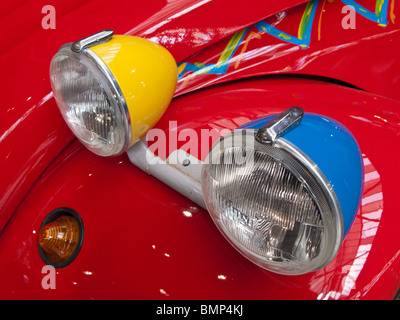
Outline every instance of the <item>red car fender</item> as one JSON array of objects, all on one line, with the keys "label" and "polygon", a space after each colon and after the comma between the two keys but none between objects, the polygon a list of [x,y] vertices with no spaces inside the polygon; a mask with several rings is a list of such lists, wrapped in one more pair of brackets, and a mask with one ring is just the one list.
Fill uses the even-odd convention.
[{"label": "red car fender", "polygon": [[[394,146],[399,144],[398,127],[400,120],[397,101],[350,88],[317,81],[292,79],[255,79],[222,85],[175,99],[157,128],[166,128],[169,120],[176,120],[180,128],[211,128],[218,126],[233,128],[258,117],[278,112],[294,104],[308,111],[326,115],[344,124],[355,136],[363,154],[365,173],[364,191],[359,212],[337,255],[331,263],[321,270],[300,276],[287,276],[271,273],[256,266],[235,251],[217,230],[207,212],[130,163],[126,155],[114,158],[99,158],[75,142],[38,181],[10,221],[0,240],[0,264],[1,298],[72,298],[211,299],[392,299],[399,287],[400,249],[396,240],[398,223],[396,191],[400,153]],[[44,289],[42,285],[44,264],[37,251],[37,235],[40,224],[48,213],[58,207],[70,207],[81,215],[85,228],[85,238],[79,255],[69,266],[56,271],[56,289]]]}]

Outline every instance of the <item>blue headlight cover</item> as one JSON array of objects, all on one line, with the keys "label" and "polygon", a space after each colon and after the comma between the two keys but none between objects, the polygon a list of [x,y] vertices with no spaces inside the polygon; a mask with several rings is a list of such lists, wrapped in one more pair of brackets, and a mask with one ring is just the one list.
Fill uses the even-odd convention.
[{"label": "blue headlight cover", "polygon": [[[286,133],[282,138],[294,145],[310,158],[315,163],[325,176],[331,185],[339,202],[343,217],[344,233],[346,235],[355,217],[361,198],[363,182],[363,165],[361,153],[358,145],[354,137],[348,129],[338,122],[328,117],[315,114],[306,113],[296,128]],[[237,129],[259,129],[271,120],[275,116],[268,116],[248,123]]]}]

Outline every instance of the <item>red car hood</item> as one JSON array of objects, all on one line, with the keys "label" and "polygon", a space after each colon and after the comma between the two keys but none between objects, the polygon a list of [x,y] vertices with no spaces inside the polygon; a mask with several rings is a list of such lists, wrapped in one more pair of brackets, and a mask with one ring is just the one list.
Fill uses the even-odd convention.
[{"label": "red car hood", "polygon": [[3,169],[0,185],[0,232],[30,188],[43,171],[53,160],[74,138],[61,117],[54,101],[50,87],[48,71],[50,60],[62,44],[79,39],[103,29],[112,28],[118,34],[128,34],[140,36],[160,43],[170,50],[177,62],[201,49],[245,27],[288,8],[307,1],[297,0],[265,1],[252,0],[243,1],[201,0],[194,1],[180,0],[154,0],[150,2],[143,0],[132,1],[115,0],[110,7],[109,1],[102,0],[83,3],[77,0],[67,1],[52,1],[55,12],[56,29],[43,29],[42,24],[48,13],[43,7],[49,3],[45,1],[9,1],[3,4],[2,17],[2,25],[11,25],[16,26],[1,37],[3,44],[0,50],[2,77],[3,102],[0,111],[0,164]]}]

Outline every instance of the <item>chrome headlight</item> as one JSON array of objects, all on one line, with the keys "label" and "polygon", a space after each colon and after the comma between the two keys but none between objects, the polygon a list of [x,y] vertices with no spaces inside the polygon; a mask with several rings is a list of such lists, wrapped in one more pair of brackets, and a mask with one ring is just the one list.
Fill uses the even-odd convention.
[{"label": "chrome headlight", "polygon": [[103,65],[93,54],[80,54],[71,50],[71,45],[64,45],[52,60],[50,71],[53,92],[60,110],[69,127],[85,146],[95,153],[103,156],[118,154],[127,147],[130,141],[130,119],[125,100],[114,78]]},{"label": "chrome headlight", "polygon": [[89,150],[101,156],[107,156],[120,154],[139,139],[159,120],[172,98],[176,85],[177,78],[176,74],[177,70],[175,61],[169,52],[162,47],[145,39],[129,36],[113,36],[113,30],[106,30],[71,44],[64,45],[53,58],[50,67],[50,75],[52,87],[56,101],[65,120],[72,131]]},{"label": "chrome headlight", "polygon": [[[342,242],[345,229],[339,200],[331,184],[314,161],[296,146],[287,140],[278,137],[294,124],[299,122],[303,114],[300,108],[291,108],[259,130],[250,129],[235,131],[219,140],[213,147],[203,168],[202,179],[203,194],[208,211],[219,229],[231,244],[246,257],[263,268],[282,274],[301,274],[319,269],[328,264],[336,254]],[[361,171],[354,167],[357,173],[354,179],[358,184],[350,186],[357,189],[356,194],[361,192]],[[356,160],[360,161],[357,144],[352,144]],[[353,211],[351,221],[355,214],[360,196],[349,211]],[[292,131],[294,135],[298,129]]]}]

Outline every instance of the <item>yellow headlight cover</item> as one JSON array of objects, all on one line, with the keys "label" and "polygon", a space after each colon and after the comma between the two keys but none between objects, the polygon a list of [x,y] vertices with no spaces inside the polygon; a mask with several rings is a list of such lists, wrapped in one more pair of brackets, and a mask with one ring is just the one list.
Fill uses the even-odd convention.
[{"label": "yellow headlight cover", "polygon": [[172,55],[164,47],[145,39],[133,36],[119,35],[115,35],[107,42],[94,46],[90,48],[106,65],[117,80],[129,111],[132,132],[130,146],[145,135],[148,130],[152,128],[161,117],[168,106],[172,98],[176,88],[177,80],[177,65]]}]

